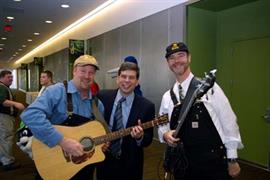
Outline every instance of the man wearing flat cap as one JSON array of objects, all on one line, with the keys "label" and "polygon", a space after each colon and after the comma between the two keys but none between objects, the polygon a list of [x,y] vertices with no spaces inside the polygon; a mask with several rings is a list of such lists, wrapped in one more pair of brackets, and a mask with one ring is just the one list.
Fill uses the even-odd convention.
[{"label": "man wearing flat cap", "polygon": [[[175,75],[176,81],[172,88],[165,93],[162,99],[159,113],[164,114],[168,113],[171,122],[166,126],[159,127],[158,132],[160,141],[171,147],[180,147],[175,158],[166,163],[174,166],[169,168],[172,172],[176,180],[191,180],[196,179],[219,180],[226,180],[231,179],[240,173],[240,168],[237,159],[237,150],[243,147],[235,115],[226,96],[218,84],[214,83],[213,87],[198,101],[192,105],[177,136],[173,134],[178,124],[179,111],[175,109],[181,107],[183,100],[187,94],[190,84],[192,87],[196,79],[190,69],[191,55],[186,45],[181,42],[174,42],[167,47],[165,57],[170,69]],[[172,165],[172,161],[177,163]]]},{"label": "man wearing flat cap", "polygon": [[[76,140],[64,136],[51,125],[63,124],[69,126],[76,126],[91,120],[94,119],[92,104],[93,100],[90,89],[90,85],[94,80],[96,72],[99,68],[96,60],[93,56],[87,55],[82,55],[74,61],[73,79],[65,83],[59,83],[49,86],[45,92],[40,96],[22,113],[21,118],[26,125],[30,128],[35,138],[41,141],[49,147],[60,146],[65,154],[77,157],[84,154],[83,146]],[[93,179],[93,167],[90,165],[85,167],[71,179]],[[102,103],[98,100],[96,104],[100,112],[103,113],[104,109]],[[59,174],[65,173],[59,169]]]}]

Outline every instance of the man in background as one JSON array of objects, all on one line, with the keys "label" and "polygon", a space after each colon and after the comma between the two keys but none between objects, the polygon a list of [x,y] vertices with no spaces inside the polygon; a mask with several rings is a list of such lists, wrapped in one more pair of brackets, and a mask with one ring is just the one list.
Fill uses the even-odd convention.
[{"label": "man in background", "polygon": [[9,88],[12,83],[13,79],[12,72],[8,70],[2,70],[0,73],[0,160],[3,166],[3,169],[7,171],[15,169],[20,167],[19,163],[15,162],[15,159],[12,154],[12,149],[14,137],[14,127],[15,117],[17,114],[18,110],[22,111],[25,107],[22,103],[16,102],[10,88]]},{"label": "man in background", "polygon": [[51,71],[47,70],[46,70],[42,72],[41,71],[40,80],[40,84],[42,87],[40,91],[39,92],[38,96],[39,96],[45,91],[47,87],[53,84],[53,73]]}]

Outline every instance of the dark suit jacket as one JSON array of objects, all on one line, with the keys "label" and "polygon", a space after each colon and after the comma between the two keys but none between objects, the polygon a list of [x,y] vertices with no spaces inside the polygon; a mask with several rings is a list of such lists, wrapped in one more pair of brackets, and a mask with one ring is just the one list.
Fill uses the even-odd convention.
[{"label": "dark suit jacket", "polygon": [[[148,129],[144,130],[144,134],[143,139],[139,147],[136,140],[130,136],[124,137],[122,143],[122,153],[121,157],[122,161],[125,165],[123,167],[122,171],[117,173],[124,173],[130,177],[127,179],[135,179],[137,180],[142,179],[143,167],[143,148],[151,144],[153,136],[153,127]],[[131,108],[127,124],[125,128],[137,125],[139,118],[142,123],[153,120],[155,116],[155,108],[154,104],[145,98],[135,94],[134,100]],[[105,108],[104,117],[108,125],[109,123],[115,98],[117,94],[117,89],[115,90],[102,90],[98,92],[97,96],[103,104]],[[103,175],[107,170],[102,170]],[[108,159],[107,156],[105,161]]]}]

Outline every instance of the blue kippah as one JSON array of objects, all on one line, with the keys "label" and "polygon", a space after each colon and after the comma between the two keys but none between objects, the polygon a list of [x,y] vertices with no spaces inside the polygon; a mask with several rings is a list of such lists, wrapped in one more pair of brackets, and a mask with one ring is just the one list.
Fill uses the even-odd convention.
[{"label": "blue kippah", "polygon": [[127,56],[124,60],[124,62],[129,62],[133,63],[138,64],[137,61],[137,59],[133,56]]}]

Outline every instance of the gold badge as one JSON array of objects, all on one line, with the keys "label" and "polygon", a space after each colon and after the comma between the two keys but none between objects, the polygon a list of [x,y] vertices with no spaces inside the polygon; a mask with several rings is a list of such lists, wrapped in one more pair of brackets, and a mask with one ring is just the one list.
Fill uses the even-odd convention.
[{"label": "gold badge", "polygon": [[177,43],[173,43],[172,46],[171,50],[174,50],[179,48],[179,47]]}]

